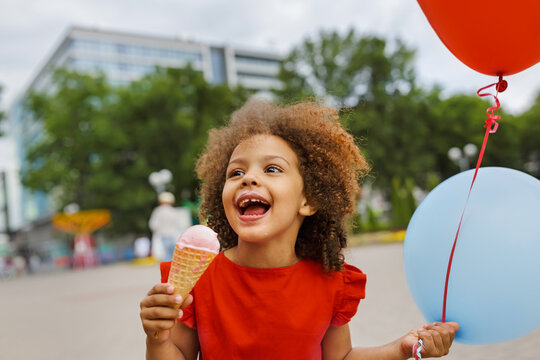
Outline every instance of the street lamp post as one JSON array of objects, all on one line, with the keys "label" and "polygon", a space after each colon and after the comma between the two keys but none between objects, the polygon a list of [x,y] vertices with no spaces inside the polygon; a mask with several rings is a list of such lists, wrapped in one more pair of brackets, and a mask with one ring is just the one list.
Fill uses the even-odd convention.
[{"label": "street lamp post", "polygon": [[0,171],[0,180],[2,183],[2,194],[4,202],[3,207],[4,218],[5,224],[5,233],[11,243],[14,239],[14,234],[11,229],[10,225],[9,206],[7,186],[7,176],[5,171]]},{"label": "street lamp post", "polygon": [[468,143],[461,149],[457,147],[453,147],[448,151],[448,155],[449,159],[459,166],[461,172],[462,172],[470,168],[470,161],[476,155],[478,150],[476,145]]},{"label": "street lamp post", "polygon": [[171,182],[172,178],[172,172],[167,169],[163,169],[158,172],[152,172],[149,176],[149,182],[153,187],[157,193],[158,195],[166,190],[165,189],[165,188],[167,184]]}]

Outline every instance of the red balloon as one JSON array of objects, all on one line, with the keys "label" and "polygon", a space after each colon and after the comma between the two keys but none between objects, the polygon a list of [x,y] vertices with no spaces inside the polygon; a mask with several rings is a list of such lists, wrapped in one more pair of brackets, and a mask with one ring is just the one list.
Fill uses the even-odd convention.
[{"label": "red balloon", "polygon": [[440,39],[453,54],[466,65],[481,73],[494,76],[515,74],[532,66],[540,61],[540,0],[417,0],[431,25]]}]

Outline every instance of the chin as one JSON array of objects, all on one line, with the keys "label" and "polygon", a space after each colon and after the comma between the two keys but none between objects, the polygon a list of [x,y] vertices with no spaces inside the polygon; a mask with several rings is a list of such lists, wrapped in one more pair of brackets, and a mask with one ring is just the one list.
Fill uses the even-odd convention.
[{"label": "chin", "polygon": [[248,243],[259,243],[264,242],[267,238],[258,231],[238,231],[240,232],[236,232],[238,236],[239,241],[242,241]]}]

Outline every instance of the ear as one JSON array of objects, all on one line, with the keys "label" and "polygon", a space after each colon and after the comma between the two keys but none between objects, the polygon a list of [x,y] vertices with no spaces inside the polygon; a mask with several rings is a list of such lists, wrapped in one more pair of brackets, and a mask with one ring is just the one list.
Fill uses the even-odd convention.
[{"label": "ear", "polygon": [[314,214],[317,212],[317,208],[308,204],[306,199],[303,199],[302,205],[299,210],[299,214],[306,217]]}]

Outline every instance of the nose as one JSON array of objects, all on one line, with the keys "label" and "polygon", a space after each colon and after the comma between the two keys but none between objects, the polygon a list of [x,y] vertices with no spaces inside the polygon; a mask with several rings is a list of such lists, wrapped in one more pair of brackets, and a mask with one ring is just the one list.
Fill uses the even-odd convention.
[{"label": "nose", "polygon": [[254,186],[258,185],[258,182],[256,178],[253,174],[249,173],[248,173],[246,174],[245,174],[242,180],[242,184],[243,186],[247,186],[249,185]]}]

